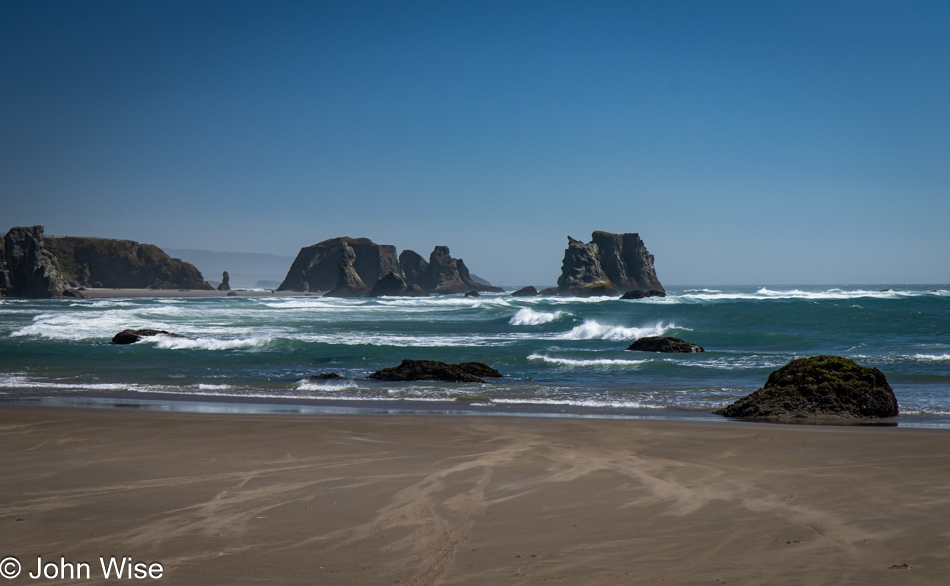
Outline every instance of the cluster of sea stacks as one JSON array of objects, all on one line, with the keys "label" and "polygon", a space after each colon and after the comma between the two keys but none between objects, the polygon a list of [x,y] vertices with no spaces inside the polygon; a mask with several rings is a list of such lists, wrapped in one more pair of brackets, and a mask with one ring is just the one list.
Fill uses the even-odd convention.
[{"label": "cluster of sea stacks", "polygon": [[474,280],[462,259],[451,258],[448,246],[436,246],[427,261],[413,250],[404,250],[398,257],[394,245],[380,245],[367,238],[337,237],[301,249],[277,291],[323,292],[329,297],[427,296],[434,294],[454,294],[476,291],[502,292],[503,289]]},{"label": "cluster of sea stacks", "polygon": [[[325,296],[334,297],[420,296],[464,293],[474,296],[479,292],[504,292],[501,288],[473,278],[462,259],[451,258],[448,246],[436,246],[427,260],[413,250],[405,250],[397,256],[395,246],[378,244],[366,238],[338,237],[301,249],[277,291],[325,292]],[[620,296],[631,299],[666,295],[655,273],[654,260],[637,233],[618,234],[599,231],[593,233],[591,242],[586,244],[570,237],[557,287],[539,290],[531,285],[513,292],[513,296],[553,295],[587,297],[594,296]]]},{"label": "cluster of sea stacks", "polygon": [[[13,227],[0,242],[0,296],[34,298],[82,297],[85,288],[214,290],[193,264],[171,257],[156,246],[128,240],[78,237],[44,237],[44,226]],[[397,256],[395,245],[379,245],[367,238],[337,237],[301,249],[277,291],[320,293],[330,297],[420,296],[454,294],[476,296],[481,292],[505,292],[472,275],[462,259],[452,258],[448,246],[436,246],[427,259],[412,250],[404,250]],[[604,295],[633,299],[666,295],[653,266],[654,259],[637,233],[615,234],[597,230],[587,244],[569,237],[557,286],[539,291],[531,285],[513,292],[512,296],[558,295],[586,297]],[[225,271],[217,291],[230,291],[228,275]]]}]

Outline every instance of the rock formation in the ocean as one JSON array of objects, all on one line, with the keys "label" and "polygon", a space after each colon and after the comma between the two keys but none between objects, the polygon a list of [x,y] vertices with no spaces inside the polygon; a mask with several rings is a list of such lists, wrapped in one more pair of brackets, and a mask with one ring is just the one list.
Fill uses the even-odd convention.
[{"label": "rock formation in the ocean", "polygon": [[559,295],[586,297],[602,295],[617,295],[616,286],[611,283],[600,265],[599,256],[599,250],[596,244],[592,243],[587,244],[568,236],[569,244],[562,262],[562,273],[558,280]]},{"label": "rock formation in the ocean", "polygon": [[421,287],[424,278],[428,270],[429,264],[423,257],[414,251],[406,249],[402,251],[399,256],[399,260],[406,283],[410,285],[417,285]]},{"label": "rock formation in the ocean", "polygon": [[471,291],[467,291],[464,295],[466,297],[472,298],[476,298],[480,297],[480,296],[479,292],[472,290]]},{"label": "rock formation in the ocean", "polygon": [[200,271],[192,264],[170,256],[156,246],[128,240],[78,237],[51,237],[46,239],[46,246],[57,258],[65,279],[75,281],[85,286],[97,286],[111,288],[189,289],[214,290],[205,280]]},{"label": "rock formation in the ocean", "polygon": [[284,280],[277,291],[296,291],[303,290],[303,282],[307,281],[308,291],[328,291],[337,288],[341,255],[344,243],[353,250],[355,256],[352,266],[356,273],[364,284],[373,285],[383,276],[390,272],[403,274],[393,245],[379,245],[367,238],[336,237],[301,249],[291,266]]},{"label": "rock formation in the ocean", "polygon": [[696,344],[688,342],[676,337],[653,336],[638,338],[626,349],[632,351],[656,352],[673,353],[691,353],[704,352],[703,348]]},{"label": "rock formation in the ocean", "polygon": [[393,272],[391,272],[381,277],[366,295],[367,297],[396,296],[425,297],[430,295],[417,285],[409,285],[403,277]]},{"label": "rock formation in the ocean", "polygon": [[30,227],[15,227],[10,229],[0,244],[0,296],[30,298],[62,298],[67,287],[58,262],[46,245],[49,239],[44,239],[44,226],[37,225]]},{"label": "rock formation in the ocean", "polygon": [[533,286],[526,286],[511,293],[511,296],[521,297],[538,296],[538,290]]},{"label": "rock formation in the ocean", "polygon": [[647,250],[637,233],[616,234],[600,231],[594,231],[591,242],[586,244],[568,236],[569,244],[564,256],[561,275],[558,280],[559,295],[588,297],[598,295],[615,295],[635,291],[653,292],[653,296],[666,293],[656,276],[653,264],[654,258]]},{"label": "rock formation in the ocean", "polygon": [[624,293],[621,297],[621,299],[628,300],[635,300],[653,297],[665,297],[666,295],[664,291],[650,290],[645,291],[641,290],[634,290]]},{"label": "rock formation in the ocean", "polygon": [[357,297],[365,295],[370,289],[366,285],[357,272],[354,267],[356,256],[354,249],[344,241],[341,245],[341,252],[338,267],[338,274],[335,287],[325,294],[326,297]]},{"label": "rock formation in the ocean", "polygon": [[[430,255],[428,263],[419,263],[418,255],[412,251],[404,251],[401,258],[405,257],[409,261],[404,267],[407,283],[417,284],[428,292],[436,294],[456,294],[471,291],[483,291],[502,292],[502,288],[482,284],[472,279],[467,268],[462,259],[451,258],[448,246],[436,246]],[[417,272],[424,267],[424,271],[420,276]]]},{"label": "rock formation in the ocean", "polygon": [[311,375],[306,378],[309,380],[334,380],[343,379],[344,377],[334,372],[326,372],[316,375]]},{"label": "rock formation in the ocean", "polygon": [[399,366],[383,369],[373,373],[367,378],[386,381],[403,381],[426,380],[448,382],[470,382],[485,383],[484,377],[502,378],[502,375],[495,369],[490,367],[483,363],[473,362],[454,364],[428,360],[416,360],[404,359]]},{"label": "rock formation in the ocean", "polygon": [[728,417],[778,420],[782,421],[839,420],[894,417],[899,413],[897,400],[883,373],[878,369],[861,366],[849,359],[836,356],[817,356],[798,359],[771,373],[764,386],[715,413]]},{"label": "rock formation in the ocean", "polygon": [[147,329],[132,330],[134,329],[126,329],[116,334],[112,339],[112,343],[122,345],[134,343],[145,337],[150,337],[160,335],[177,338],[185,338],[187,337],[161,330]]},{"label": "rock formation in the ocean", "polygon": [[229,280],[229,275],[227,271],[223,271],[221,281],[217,288],[218,291],[230,291]]}]

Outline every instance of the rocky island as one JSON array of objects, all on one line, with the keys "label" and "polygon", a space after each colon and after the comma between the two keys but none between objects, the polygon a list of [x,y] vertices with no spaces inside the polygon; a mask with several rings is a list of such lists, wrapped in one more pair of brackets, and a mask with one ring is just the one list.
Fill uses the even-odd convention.
[{"label": "rocky island", "polygon": [[602,231],[594,231],[590,244],[568,237],[568,247],[565,251],[561,275],[557,281],[558,295],[582,297],[623,295],[625,299],[658,296],[665,296],[665,290],[656,275],[654,267],[654,257],[647,249],[637,233],[616,234]]},{"label": "rocky island", "polygon": [[277,291],[327,291],[327,296],[350,297],[391,295],[396,296],[423,296],[431,294],[453,294],[471,291],[487,291],[502,292],[501,288],[484,284],[473,279],[462,259],[452,258],[448,246],[436,246],[427,261],[413,250],[404,250],[397,258],[395,246],[378,244],[367,238],[336,237],[301,249]]}]

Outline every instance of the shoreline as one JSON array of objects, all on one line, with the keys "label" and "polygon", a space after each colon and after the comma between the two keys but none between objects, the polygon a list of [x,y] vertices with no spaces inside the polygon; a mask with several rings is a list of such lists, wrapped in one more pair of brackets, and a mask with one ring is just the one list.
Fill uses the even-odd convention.
[{"label": "shoreline", "polygon": [[318,399],[216,395],[150,393],[144,398],[140,392],[124,391],[96,392],[60,392],[56,394],[15,389],[11,392],[0,392],[0,408],[7,406],[19,407],[111,410],[148,412],[253,415],[288,415],[319,416],[330,415],[472,417],[512,417],[595,420],[641,420],[749,424],[816,427],[899,427],[907,429],[950,429],[950,420],[940,415],[905,415],[894,418],[857,420],[839,419],[791,421],[784,422],[727,418],[703,409],[686,409],[674,407],[641,408],[547,405],[524,402],[500,403],[484,403],[452,400],[412,399]]},{"label": "shoreline", "polygon": [[584,583],[940,584],[950,569],[950,500],[950,433],[933,430],[863,427],[790,426],[727,422],[425,416],[189,414],[110,410],[37,408],[0,405],[0,468],[0,550],[32,569],[36,558],[95,562],[99,556],[127,555],[138,561],[163,563],[165,583],[280,583],[391,584]]}]

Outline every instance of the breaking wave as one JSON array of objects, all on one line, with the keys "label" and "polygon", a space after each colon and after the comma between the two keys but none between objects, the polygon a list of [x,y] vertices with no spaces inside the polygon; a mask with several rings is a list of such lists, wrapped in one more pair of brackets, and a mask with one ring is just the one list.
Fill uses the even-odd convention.
[{"label": "breaking wave", "polygon": [[530,308],[522,308],[510,319],[509,324],[517,326],[540,325],[552,322],[560,318],[565,315],[572,315],[564,311],[548,312],[544,312],[536,311]]}]

